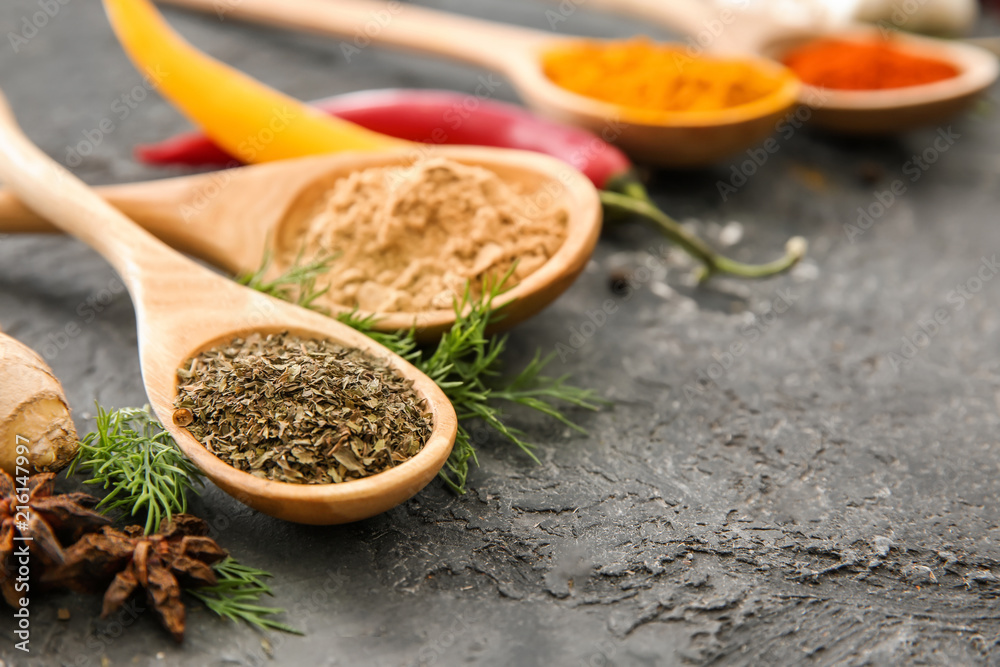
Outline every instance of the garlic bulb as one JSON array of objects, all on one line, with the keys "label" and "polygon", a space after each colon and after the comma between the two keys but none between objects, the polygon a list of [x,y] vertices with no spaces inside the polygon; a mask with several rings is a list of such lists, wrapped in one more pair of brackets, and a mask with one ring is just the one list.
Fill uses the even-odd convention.
[{"label": "garlic bulb", "polygon": [[[885,22],[910,31],[934,34],[952,35],[964,33],[971,26],[978,16],[978,6],[975,0],[859,0],[853,16],[857,20],[875,23]],[[835,0],[827,0],[828,4],[834,3],[841,4]]]},{"label": "garlic bulb", "polygon": [[769,15],[771,21],[788,26],[834,26],[856,21],[868,22],[901,28],[909,31],[943,35],[954,35],[965,33],[978,16],[978,5],[976,0],[714,0],[717,7],[735,8],[750,14]]}]

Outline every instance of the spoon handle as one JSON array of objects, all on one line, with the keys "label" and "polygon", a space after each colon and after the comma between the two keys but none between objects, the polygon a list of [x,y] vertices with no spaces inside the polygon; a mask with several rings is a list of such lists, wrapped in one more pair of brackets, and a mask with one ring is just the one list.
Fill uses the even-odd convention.
[{"label": "spoon handle", "polygon": [[649,21],[688,36],[685,42],[689,54],[711,53],[739,55],[758,54],[766,43],[779,38],[813,35],[833,25],[836,14],[823,2],[799,2],[791,12],[780,0],[739,0],[727,2],[720,0],[586,0],[589,7],[625,14]]},{"label": "spoon handle", "polygon": [[596,9],[631,15],[641,19],[646,19],[685,35],[696,36],[702,32],[713,28],[713,20],[719,12],[713,7],[713,3],[695,0],[587,0],[587,6]]},{"label": "spoon handle", "polygon": [[[258,245],[255,241],[266,233],[259,228],[263,223],[259,217],[238,226],[226,222],[232,218],[218,213],[232,209],[232,197],[214,197],[228,181],[214,181],[200,175],[96,187],[92,190],[136,225],[146,230],[175,250],[195,256],[231,273],[242,273],[258,265],[264,250],[255,250],[252,258],[246,257],[241,250]],[[61,233],[61,229],[21,201],[10,189],[0,188],[0,234],[44,234]]]},{"label": "spoon handle", "polygon": [[7,189],[0,189],[0,234],[14,234],[27,233],[31,234],[44,233],[60,233],[59,229],[54,226],[25,205],[11,192]]},{"label": "spoon handle", "polygon": [[62,230],[80,239],[102,255],[118,272],[134,296],[141,288],[139,279],[144,266],[156,263],[174,261],[175,255],[152,236],[105,202],[80,180],[44,153],[27,138],[19,127],[3,93],[0,90],[0,178],[27,206]]},{"label": "spoon handle", "polygon": [[[190,186],[181,178],[145,182],[127,183],[118,185],[98,186],[91,188],[110,204],[140,226],[161,238],[172,232],[184,231],[185,221],[179,210],[190,198],[190,192],[196,186],[193,178]],[[24,203],[9,188],[0,188],[0,234],[21,234],[60,233],[61,230]]]},{"label": "spoon handle", "polygon": [[390,45],[461,61],[499,71],[509,71],[513,54],[520,50],[531,50],[556,38],[548,33],[450,14],[399,2],[375,2],[371,0],[238,0],[221,3],[217,0],[164,0],[165,4],[216,14],[221,20],[227,17],[310,32],[341,37],[340,50],[348,61],[371,43]]}]

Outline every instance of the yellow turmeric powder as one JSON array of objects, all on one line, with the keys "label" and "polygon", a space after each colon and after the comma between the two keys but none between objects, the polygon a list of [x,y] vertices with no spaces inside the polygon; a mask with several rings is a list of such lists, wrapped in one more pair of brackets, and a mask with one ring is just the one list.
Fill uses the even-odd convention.
[{"label": "yellow turmeric powder", "polygon": [[542,58],[544,72],[549,79],[562,88],[581,95],[627,108],[664,112],[698,112],[722,110],[754,102],[776,91],[782,83],[776,74],[767,72],[745,60],[691,57],[681,48],[637,38],[632,40],[612,42],[579,42],[546,52]]}]

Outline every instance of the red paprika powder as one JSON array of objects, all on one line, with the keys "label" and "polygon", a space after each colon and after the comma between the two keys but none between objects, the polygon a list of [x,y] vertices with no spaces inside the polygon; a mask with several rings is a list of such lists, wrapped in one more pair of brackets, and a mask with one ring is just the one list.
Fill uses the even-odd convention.
[{"label": "red paprika powder", "polygon": [[889,41],[878,39],[862,42],[823,38],[811,41],[786,53],[782,61],[806,84],[826,88],[844,90],[876,90],[901,88],[932,83],[957,76],[960,72],[953,64],[933,57],[916,55],[898,48]]}]

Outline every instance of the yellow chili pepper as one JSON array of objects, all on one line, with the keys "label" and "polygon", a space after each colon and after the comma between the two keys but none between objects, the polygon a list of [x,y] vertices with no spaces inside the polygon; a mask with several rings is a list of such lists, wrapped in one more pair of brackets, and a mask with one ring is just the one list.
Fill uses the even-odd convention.
[{"label": "yellow chili pepper", "polygon": [[353,150],[371,151],[406,146],[410,143],[370,131],[349,122],[330,117],[202,53],[175,33],[148,0],[104,0],[104,6],[117,37],[137,68],[162,95],[172,101],[179,110],[219,145],[245,162],[256,163],[310,155]]}]

